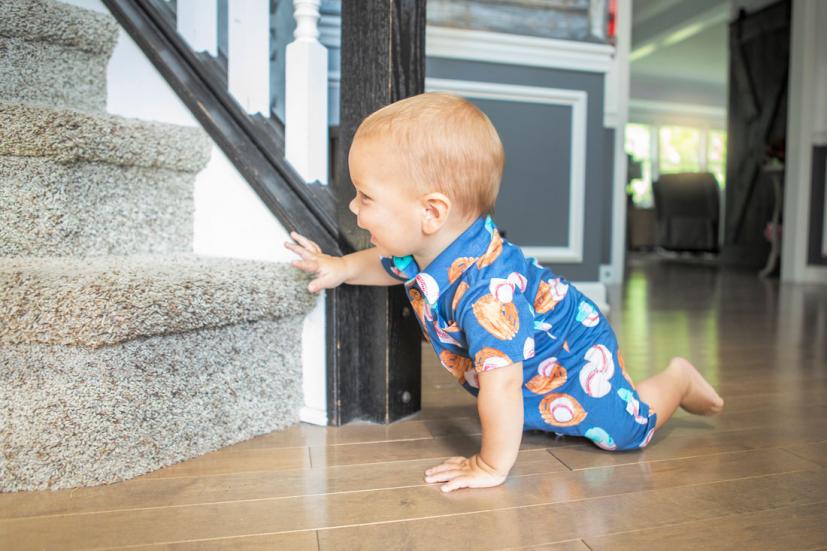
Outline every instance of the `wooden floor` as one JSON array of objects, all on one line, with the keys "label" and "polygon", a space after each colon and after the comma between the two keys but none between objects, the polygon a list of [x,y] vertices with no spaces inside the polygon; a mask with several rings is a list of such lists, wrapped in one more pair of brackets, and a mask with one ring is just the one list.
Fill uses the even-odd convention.
[{"label": "wooden floor", "polygon": [[639,259],[633,262],[624,287],[614,291],[612,316],[630,373],[638,379],[659,371],[673,354],[689,356],[717,387],[728,405],[716,419],[680,414],[658,433],[645,452],[608,453],[578,439],[557,439],[541,434],[526,434],[516,466],[504,487],[481,490],[463,490],[447,495],[423,482],[423,470],[446,456],[477,452],[480,429],[473,402],[437,364],[430,348],[423,355],[423,411],[413,418],[387,426],[355,424],[336,429],[302,425],[267,435],[125,482],[104,487],[0,495],[0,546],[1,550],[111,548],[197,550],[235,549],[366,550],[411,549],[434,550],[521,548],[552,550],[693,549],[827,549],[827,287],[780,286],[745,273],[722,273],[710,265]]}]

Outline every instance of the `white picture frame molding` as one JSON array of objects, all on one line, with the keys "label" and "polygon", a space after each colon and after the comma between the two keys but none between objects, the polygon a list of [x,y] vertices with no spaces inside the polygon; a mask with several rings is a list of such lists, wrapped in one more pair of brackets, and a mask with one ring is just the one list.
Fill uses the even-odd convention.
[{"label": "white picture frame molding", "polygon": [[569,223],[568,227],[569,241],[566,246],[530,247],[521,247],[526,255],[536,257],[540,262],[578,263],[583,261],[583,248],[585,205],[585,185],[587,114],[588,93],[581,90],[563,89],[448,79],[427,78],[425,84],[426,91],[440,91],[458,94],[464,97],[511,102],[559,105],[571,108],[572,123],[571,128],[570,171]]}]

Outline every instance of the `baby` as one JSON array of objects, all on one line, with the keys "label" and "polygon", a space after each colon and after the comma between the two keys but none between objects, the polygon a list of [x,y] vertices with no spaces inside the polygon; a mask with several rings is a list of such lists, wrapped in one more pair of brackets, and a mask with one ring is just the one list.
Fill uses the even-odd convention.
[{"label": "baby", "polygon": [[442,491],[502,485],[516,460],[523,430],[532,429],[584,437],[606,450],[642,449],[679,406],[696,415],[718,413],[724,401],[688,360],[674,357],[664,371],[635,385],[625,369],[614,332],[594,304],[563,278],[559,277],[501,237],[490,215],[497,199],[505,156],[498,134],[486,115],[464,98],[442,93],[425,93],[390,104],[367,117],[357,129],[349,154],[349,171],[357,194],[348,207],[356,215],[358,226],[370,232],[373,247],[341,257],[326,256],[315,243],[294,232],[286,247],[300,256],[292,265],[316,275],[308,288],[313,293],[345,283],[355,285],[403,285],[423,331],[443,365],[466,390],[477,396],[482,432],[481,452],[470,457],[454,457],[424,472],[427,483],[443,483]]}]

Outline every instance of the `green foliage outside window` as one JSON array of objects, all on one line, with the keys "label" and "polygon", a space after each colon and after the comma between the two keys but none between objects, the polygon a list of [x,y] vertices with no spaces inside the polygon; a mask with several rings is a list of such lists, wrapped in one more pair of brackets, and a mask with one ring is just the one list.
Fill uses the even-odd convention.
[{"label": "green foliage outside window", "polygon": [[[726,131],[676,126],[656,126],[630,123],[626,125],[625,148],[632,160],[641,163],[641,173],[639,178],[631,179],[627,184],[627,192],[637,208],[653,208],[652,183],[655,174],[708,171],[715,176],[722,190],[725,185],[727,136]],[[705,146],[706,151],[701,150]]]},{"label": "green foliage outside window", "polygon": [[630,123],[626,125],[625,144],[625,149],[632,159],[641,163],[641,177],[633,179],[627,183],[627,194],[631,195],[634,204],[642,208],[648,208],[652,206],[653,201],[651,185],[652,179],[651,145],[651,127],[644,125]]},{"label": "green foliage outside window", "polygon": [[707,170],[715,175],[721,189],[725,188],[726,174],[727,136],[726,132],[717,130],[709,131],[707,162]]},{"label": "green foliage outside window", "polygon": [[659,173],[699,172],[701,168],[700,163],[700,140],[701,130],[694,128],[668,126],[659,128]]}]

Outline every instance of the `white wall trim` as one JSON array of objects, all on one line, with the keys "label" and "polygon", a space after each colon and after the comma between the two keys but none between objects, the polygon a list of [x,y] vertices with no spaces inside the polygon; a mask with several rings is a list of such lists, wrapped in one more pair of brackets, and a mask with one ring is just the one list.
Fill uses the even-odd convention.
[{"label": "white wall trim", "polygon": [[300,421],[305,423],[322,426],[328,426],[327,412],[325,410],[321,410],[305,406],[300,409],[299,417]]},{"label": "white wall trim", "polygon": [[493,32],[430,26],[426,28],[426,56],[529,66],[533,66],[591,72],[605,73],[609,70],[614,49],[609,45],[570,40],[563,40]]},{"label": "white wall trim", "polygon": [[458,94],[466,97],[525,103],[535,103],[567,106],[572,110],[570,166],[569,237],[569,244],[564,247],[522,247],[526,255],[536,257],[539,261],[546,262],[577,263],[583,261],[584,207],[585,183],[587,116],[587,106],[588,96],[585,91],[471,81],[428,78],[425,84],[426,91],[444,91]]},{"label": "white wall trim", "polygon": [[610,236],[610,261],[608,270],[601,270],[601,281],[611,284],[620,284],[624,279],[624,272],[626,253],[626,224],[627,208],[626,189],[627,159],[625,149],[625,129],[628,119],[630,87],[629,82],[630,63],[628,59],[631,41],[632,0],[617,0],[616,31],[617,45],[613,71],[615,75],[614,92],[616,97],[613,154],[612,189],[611,197],[612,205],[612,232]]},{"label": "white wall trim", "polygon": [[321,425],[327,425],[327,390],[326,367],[326,293],[321,293],[317,300],[313,310],[306,316],[303,323],[301,349],[302,347],[302,378],[304,405],[300,412],[300,421]]}]

